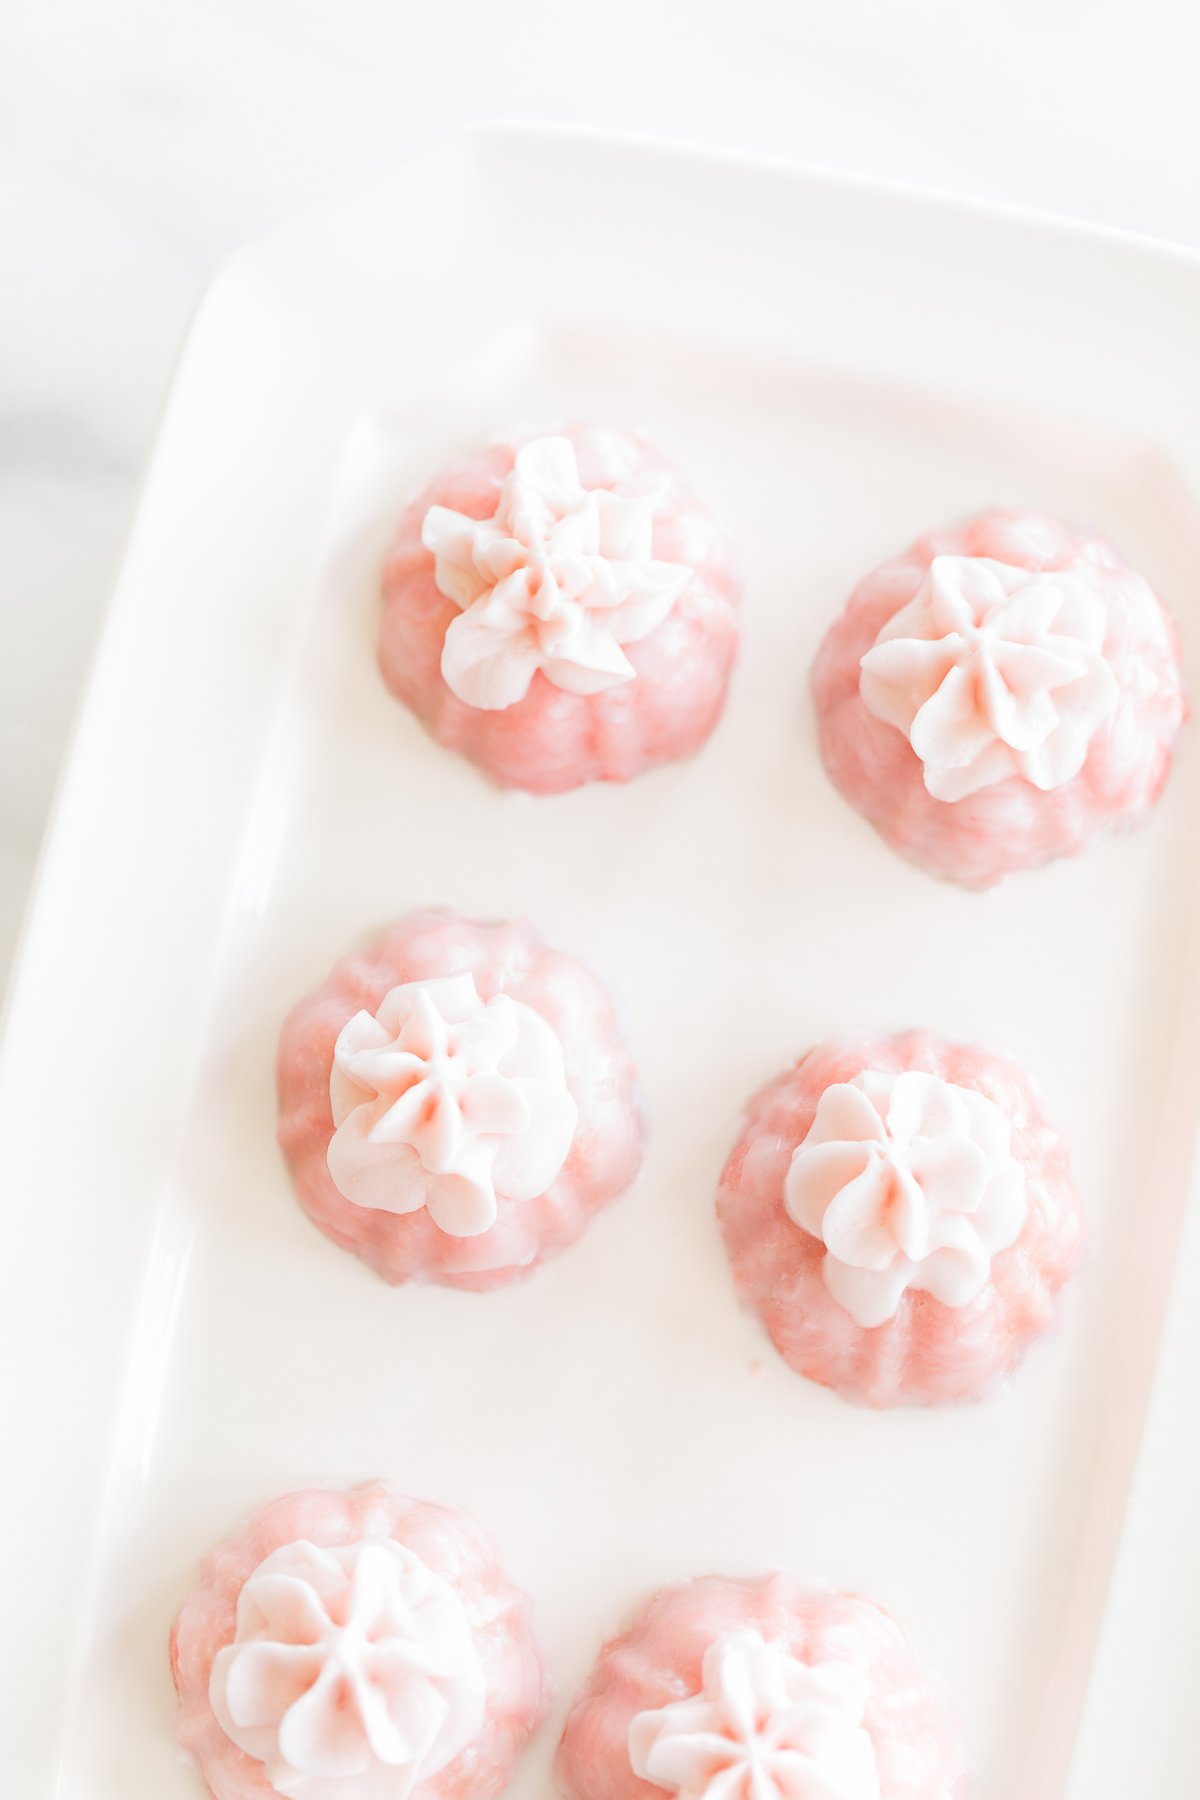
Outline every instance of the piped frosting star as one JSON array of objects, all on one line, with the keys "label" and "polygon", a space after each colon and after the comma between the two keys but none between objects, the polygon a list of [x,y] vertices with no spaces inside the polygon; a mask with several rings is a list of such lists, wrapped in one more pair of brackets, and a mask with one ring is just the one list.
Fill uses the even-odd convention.
[{"label": "piped frosting star", "polygon": [[635,1774],[684,1800],[879,1800],[879,1781],[873,1745],[862,1723],[868,1695],[864,1676],[848,1663],[828,1662],[812,1665],[794,1658],[750,1628],[725,1633],[711,1644],[703,1659],[701,1691],[692,1697],[635,1715],[629,1729],[629,1757]]},{"label": "piped frosting star", "polygon": [[403,1215],[425,1207],[436,1226],[453,1236],[475,1236],[487,1230],[497,1218],[497,1192],[519,1202],[545,1193],[564,1163],[574,1134],[578,1111],[566,1083],[561,1042],[540,1013],[502,993],[484,1003],[470,974],[401,985],[389,991],[374,1014],[363,1010],[349,1020],[337,1038],[330,1081],[330,1098],[335,1127],[326,1158],[338,1191],[358,1205]]},{"label": "piped frosting star", "polygon": [[430,507],[422,524],[422,543],[434,554],[436,586],[461,610],[446,630],[441,661],[443,679],[460,700],[482,710],[502,710],[523,699],[538,671],[557,688],[578,695],[592,695],[634,679],[637,672],[622,648],[645,637],[665,620],[693,574],[689,566],[656,559],[652,553],[654,518],[666,499],[670,477],[653,471],[624,477],[611,487],[588,489],[581,484],[574,446],[567,437],[547,436],[525,443],[502,487],[495,515],[481,521],[441,506]]},{"label": "piped frosting star", "polygon": [[915,597],[885,624],[860,663],[860,694],[869,711],[906,734],[922,764],[925,787],[935,798],[951,803],[1015,775],[1049,791],[1073,779],[1083,766],[1092,739],[1117,709],[1117,681],[1103,654],[1108,621],[1103,572],[1088,565],[1037,573],[986,557],[943,555],[935,557]]}]

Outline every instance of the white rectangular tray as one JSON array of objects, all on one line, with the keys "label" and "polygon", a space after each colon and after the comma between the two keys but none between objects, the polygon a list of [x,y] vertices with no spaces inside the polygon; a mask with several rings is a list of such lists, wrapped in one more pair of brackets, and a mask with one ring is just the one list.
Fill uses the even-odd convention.
[{"label": "white rectangular tray", "polygon": [[[1200,1230],[1180,1234],[1197,1130],[1197,748],[1189,740],[1149,830],[978,897],[901,864],[836,796],[820,768],[805,685],[813,647],[857,575],[929,525],[987,503],[1029,504],[1102,526],[1150,576],[1199,644],[1199,259],[1108,234],[750,162],[571,134],[489,129],[448,143],[363,195],[242,253],[209,290],[183,356],[75,742],[10,1002],[0,1085],[0,1315],[5,1333],[4,1627],[4,1791],[25,1800],[199,1800],[174,1748],[165,1634],[204,1548],[278,1490],[380,1475],[478,1511],[531,1592],[560,1699],[510,1789],[514,1800],[546,1800],[556,1728],[601,1639],[653,1585],[685,1574],[783,1564],[876,1594],[953,1680],[972,1745],[978,1800],[1192,1794],[1190,1697],[1198,1658],[1200,1455],[1194,1405]],[[280,1017],[345,948],[412,905],[530,915],[552,940],[606,968],[623,992],[656,1130],[644,1175],[575,1248],[526,1284],[492,1296],[388,1289],[303,1220],[273,1142],[272,1058]],[[1007,1396],[978,1407],[872,1415],[793,1377],[736,1305],[712,1217],[712,1192],[745,1096],[830,1030],[915,1024],[1007,1045],[1035,1070],[1074,1145],[1092,1244],[1055,1336],[1035,1349]],[[499,793],[429,741],[383,690],[373,663],[374,571],[403,497],[435,464],[510,425],[589,417],[648,428],[730,518],[748,564],[745,650],[725,721],[699,760],[633,783],[541,801]]]}]

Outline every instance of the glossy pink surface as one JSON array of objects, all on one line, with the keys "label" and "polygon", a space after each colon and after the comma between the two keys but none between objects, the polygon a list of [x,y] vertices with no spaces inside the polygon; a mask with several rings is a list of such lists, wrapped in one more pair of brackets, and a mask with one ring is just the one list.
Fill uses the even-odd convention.
[{"label": "glossy pink surface", "polygon": [[1075,778],[1048,792],[1017,776],[953,802],[937,800],[925,788],[921,763],[903,732],[872,715],[859,694],[859,666],[883,625],[914,597],[935,555],[983,556],[1034,570],[1054,570],[1082,560],[1118,569],[1124,565],[1111,545],[1042,516],[997,511],[924,535],[903,555],[878,567],[860,582],[819,648],[811,676],[823,760],[835,785],[896,850],[935,873],[970,887],[985,888],[1009,873],[1082,851],[1113,825],[1135,826],[1145,822],[1169,773],[1172,745],[1184,716],[1176,627],[1164,610],[1166,641],[1141,642],[1120,618],[1112,618],[1103,653],[1118,681],[1117,713],[1092,741],[1084,766]]},{"label": "glossy pink surface", "polygon": [[[383,574],[379,661],[387,686],[413,711],[437,741],[464,754],[499,783],[539,793],[558,792],[598,780],[624,781],[655,765],[689,756],[703,744],[719,719],[737,647],[741,585],[728,535],[675,472],[672,498],[655,519],[653,549],[658,559],[691,564],[696,575],[661,626],[625,650],[638,678],[599,694],[584,697],[559,690],[539,671],[526,697],[501,711],[478,710],[452,694],[440,672],[443,638],[460,609],[436,587],[433,556],[421,543],[421,524],[430,505],[440,505],[478,519],[494,515],[501,485],[513,466],[518,443],[510,440],[442,470],[406,509]],[[584,485],[603,485],[593,465],[584,428],[569,428]],[[659,453],[637,439],[645,469],[668,467]]]},{"label": "glossy pink surface", "polygon": [[238,1748],[224,1733],[213,1714],[207,1695],[213,1660],[235,1636],[237,1600],[244,1582],[265,1558],[280,1547],[304,1539],[323,1547],[338,1547],[369,1535],[387,1534],[414,1551],[433,1571],[453,1584],[466,1607],[487,1679],[487,1719],[481,1736],[434,1777],[414,1789],[410,1800],[490,1800],[506,1788],[523,1747],[547,1709],[548,1692],[538,1649],[531,1632],[527,1599],[506,1576],[490,1538],[474,1520],[451,1508],[409,1497],[379,1481],[347,1490],[306,1489],[276,1499],[263,1508],[242,1532],[215,1547],[201,1564],[201,1583],[181,1608],[170,1635],[170,1663],[181,1704],[175,1734],[216,1800],[278,1800],[261,1764]]},{"label": "glossy pink surface", "polygon": [[658,1591],[638,1614],[628,1631],[606,1644],[593,1671],[572,1706],[556,1757],[556,1780],[566,1800],[662,1800],[664,1789],[633,1775],[628,1752],[629,1723],[638,1714],[699,1692],[703,1657],[710,1644],[725,1632],[749,1627],[802,1662],[849,1662],[866,1676],[870,1695],[863,1722],[875,1752],[882,1800],[962,1800],[967,1791],[962,1747],[949,1717],[943,1685],[923,1668],[902,1629],[871,1600],[806,1584],[787,1572],[759,1578],[705,1577]]},{"label": "glossy pink surface", "polygon": [[[299,1003],[283,1025],[278,1054],[279,1136],[302,1206],[321,1230],[393,1283],[422,1279],[470,1289],[494,1288],[522,1275],[576,1239],[596,1212],[631,1184],[641,1160],[646,1128],[635,1071],[608,988],[579,962],[548,947],[527,924],[479,923],[444,910],[427,910],[407,916],[367,947],[342,958],[323,985]],[[340,1029],[360,1008],[374,1011],[390,989],[405,982],[470,972],[485,1001],[502,992],[540,1012],[562,1043],[567,1084],[580,1114],[567,1160],[548,1190],[536,1199],[516,1202],[498,1193],[498,1216],[493,1227],[475,1237],[452,1237],[438,1228],[425,1210],[402,1215],[357,1206],[338,1191],[328,1170],[327,1150],[334,1127],[328,1088],[334,1048]]]},{"label": "glossy pink surface", "polygon": [[[849,1035],[821,1044],[761,1091],[750,1103],[741,1135],[724,1169],[717,1199],[718,1216],[737,1287],[761,1317],[782,1356],[797,1373],[877,1408],[905,1402],[938,1403],[985,1395],[1018,1365],[1028,1346],[1053,1321],[1055,1296],[1080,1259],[1084,1221],[1070,1170],[1067,1145],[1048,1120],[1028,1076],[1009,1058],[922,1032],[892,1036]],[[867,1068],[883,1072],[917,1068],[982,1093],[1002,1109],[1012,1126],[1011,1151],[1025,1169],[1028,1213],[1018,1241],[995,1257],[987,1287],[964,1307],[949,1307],[919,1289],[903,1293],[895,1315],[883,1325],[863,1329],[832,1297],[822,1275],[824,1245],[794,1222],[784,1207],[784,1184],[792,1154],[808,1133],[821,1095],[832,1083],[849,1081]]]}]

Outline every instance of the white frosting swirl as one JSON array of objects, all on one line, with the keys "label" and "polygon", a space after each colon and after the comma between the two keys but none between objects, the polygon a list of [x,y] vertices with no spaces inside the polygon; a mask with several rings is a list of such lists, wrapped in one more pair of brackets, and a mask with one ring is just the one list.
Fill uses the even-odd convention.
[{"label": "white frosting swirl", "polygon": [[[1103,655],[1109,617],[1105,587],[1110,572],[1082,561],[1065,570],[1034,572],[985,557],[942,555],[934,558],[917,594],[886,623],[861,661],[860,694],[871,713],[904,732],[923,765],[925,787],[933,797],[950,803],[1015,775],[1049,791],[1073,779],[1082,767],[1091,740],[1116,709],[1118,690],[1113,672]],[[1122,589],[1144,582],[1121,570]]]},{"label": "white frosting swirl", "polygon": [[336,1128],[328,1148],[328,1167],[338,1191],[357,1205],[402,1215],[425,1208],[435,1224],[449,1235],[467,1237],[483,1233],[496,1221],[498,1192],[515,1201],[530,1200],[546,1192],[568,1156],[577,1120],[577,1107],[567,1087],[561,1042],[548,1022],[532,1008],[501,993],[485,1004],[470,973],[404,984],[389,991],[374,1015],[363,1010],[349,1020],[336,1041],[329,1094]]},{"label": "white frosting swirl", "polygon": [[235,1638],[214,1659],[208,1696],[219,1725],[238,1747],[262,1764],[269,1784],[289,1800],[406,1800],[416,1786],[445,1766],[478,1736],[485,1718],[486,1680],[471,1626],[458,1593],[406,1547],[387,1537],[372,1537],[332,1550],[302,1540],[274,1551],[247,1579],[238,1597]]},{"label": "white frosting swirl", "polygon": [[879,1780],[872,1740],[862,1725],[869,1690],[861,1672],[847,1663],[829,1661],[811,1666],[792,1657],[750,1628],[723,1633],[707,1650],[702,1667],[702,1691],[696,1696],[636,1715],[629,1727],[629,1756],[635,1775],[687,1800],[880,1800]]},{"label": "white frosting swirl", "polygon": [[492,519],[477,520],[439,505],[429,508],[422,525],[422,543],[434,553],[436,586],[462,610],[447,629],[441,659],[441,675],[458,698],[478,709],[501,710],[522,699],[539,669],[558,689],[588,696],[634,679],[636,672],[621,646],[642,639],[664,621],[693,573],[689,567],[653,558],[653,518],[670,488],[669,474],[654,471],[625,477],[611,487],[583,488],[572,441],[562,436],[533,439],[519,449]]},{"label": "white frosting swirl", "polygon": [[982,1094],[923,1072],[880,1073],[867,1070],[850,1082],[830,1085],[821,1096],[811,1129],[793,1154],[785,1182],[785,1207],[797,1224],[826,1245],[823,1278],[834,1297],[861,1327],[876,1327],[893,1316],[907,1287],[925,1290],[950,1308],[966,1306],[988,1284],[993,1256],[1016,1242],[1027,1214],[1026,1173],[1010,1151],[1010,1123],[1001,1109]]}]

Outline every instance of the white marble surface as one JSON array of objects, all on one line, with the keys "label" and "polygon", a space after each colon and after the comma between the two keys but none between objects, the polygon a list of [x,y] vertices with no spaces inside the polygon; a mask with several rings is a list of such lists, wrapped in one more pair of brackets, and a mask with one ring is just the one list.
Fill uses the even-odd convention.
[{"label": "white marble surface", "polygon": [[[429,138],[479,118],[567,120],[725,145],[1059,211],[1200,245],[1200,8],[1179,0],[753,0],[510,0],[9,0],[0,27],[0,689],[0,980],[9,962],[82,675],[133,510],[137,483],[187,320],[205,280],[228,250],[275,221],[371,176]],[[1030,270],[1030,305],[1037,304],[1038,271]]]}]

